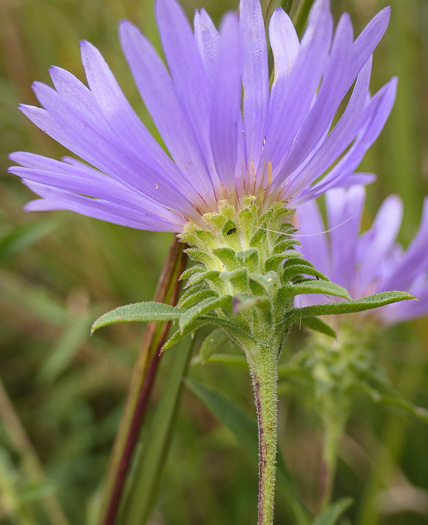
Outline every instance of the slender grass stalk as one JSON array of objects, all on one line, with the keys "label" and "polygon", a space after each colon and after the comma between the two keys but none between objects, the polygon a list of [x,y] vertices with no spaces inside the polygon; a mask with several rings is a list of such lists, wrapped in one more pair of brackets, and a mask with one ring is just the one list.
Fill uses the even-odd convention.
[{"label": "slender grass stalk", "polygon": [[335,479],[338,453],[337,452],[339,443],[343,432],[344,426],[339,419],[332,419],[328,422],[324,423],[325,428],[323,448],[323,458],[321,476],[321,489],[320,493],[321,507],[321,511],[325,510],[331,503]]},{"label": "slender grass stalk", "polygon": [[[22,465],[31,481],[40,481],[46,478],[44,474],[42,465],[37,455],[15,410],[1,379],[0,380],[0,418],[4,424],[5,429],[22,460]],[[52,495],[43,499],[41,503],[49,520],[52,525],[70,525],[57,499]]]},{"label": "slender grass stalk", "polygon": [[[132,376],[125,408],[116,438],[111,458],[101,504],[101,512],[98,524],[114,525],[119,507],[126,478],[150,397],[160,360],[160,350],[166,340],[170,322],[163,323],[149,322],[146,328],[141,349]],[[183,270],[186,263],[186,258],[183,252],[184,245],[178,242],[174,235],[158,284],[154,301],[175,304],[178,297],[180,286],[178,279]]]},{"label": "slender grass stalk", "polygon": [[301,36],[305,27],[308,17],[311,8],[315,0],[302,0],[300,4],[294,20],[294,24],[297,34]]},{"label": "slender grass stalk", "polygon": [[177,415],[184,383],[183,379],[187,374],[188,366],[194,347],[200,343],[198,336],[192,338],[188,337],[177,349],[168,365],[169,370],[162,388],[162,394],[156,405],[156,410],[140,451],[135,461],[132,476],[126,492],[126,496],[120,510],[120,525],[145,525],[156,502],[158,490],[161,480],[162,471],[168,455],[169,447],[174,431],[174,425]]}]

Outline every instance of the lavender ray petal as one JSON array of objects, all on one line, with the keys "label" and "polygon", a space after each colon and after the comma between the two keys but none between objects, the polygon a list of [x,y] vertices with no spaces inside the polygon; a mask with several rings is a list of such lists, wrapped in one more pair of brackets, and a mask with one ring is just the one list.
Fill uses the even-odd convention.
[{"label": "lavender ray petal", "polygon": [[[348,104],[344,112],[336,125],[330,133],[321,142],[319,147],[315,149],[313,155],[309,157],[307,162],[303,162],[297,171],[289,178],[287,189],[287,195],[297,194],[301,188],[306,187],[329,167],[343,152],[351,143],[354,139],[357,132],[361,114],[365,106],[368,94],[371,70],[371,61],[370,59],[358,77],[355,86]],[[280,184],[288,174],[284,168],[281,174],[278,175],[273,185],[272,190],[279,188]]]},{"label": "lavender ray petal", "polygon": [[26,211],[68,210],[104,221],[110,222],[129,227],[154,231],[166,231],[177,232],[182,230],[183,222],[180,224],[180,219],[177,215],[177,223],[171,223],[160,218],[131,210],[126,207],[102,200],[94,199],[52,188],[32,182],[23,181],[30,189],[42,197],[44,199],[30,202],[26,206]]},{"label": "lavender ray petal", "polygon": [[292,69],[284,82],[278,83],[270,98],[269,115],[266,138],[260,163],[262,167],[271,161],[275,177],[281,166],[280,162],[287,154],[303,121],[311,107],[326,62],[331,41],[332,29],[332,20],[327,0],[317,0],[311,11],[308,27],[303,38],[298,55]]},{"label": "lavender ray petal", "polygon": [[379,210],[372,226],[367,232],[360,237],[360,248],[359,264],[356,279],[362,294],[367,293],[375,293],[377,290],[372,289],[373,284],[378,280],[379,270],[387,255],[392,249],[401,225],[403,210],[402,201],[397,196],[393,195],[386,199]]},{"label": "lavender ray petal", "polygon": [[269,82],[267,48],[263,16],[259,0],[241,0],[239,24],[240,28],[242,55],[242,77],[244,92],[243,110],[247,157],[247,163],[253,163],[256,170],[264,142],[267,120],[269,93]]},{"label": "lavender ray petal", "polygon": [[354,42],[353,49],[352,59],[350,64],[351,68],[349,72],[349,85],[347,89],[350,87],[355,77],[372,54],[383,36],[387,28],[389,22],[391,9],[390,7],[386,7],[377,14],[369,23]]},{"label": "lavender ray petal", "polygon": [[[367,173],[362,173],[358,172],[348,176],[344,179],[339,181],[332,185],[331,189],[336,188],[349,188],[353,186],[366,186],[372,183],[376,180],[377,176],[375,174]],[[292,201],[294,206],[298,207],[307,202],[317,198],[325,192],[319,189],[317,190],[315,186],[311,188]]]},{"label": "lavender ray petal", "polygon": [[128,144],[132,146],[135,153],[139,154],[143,153],[150,158],[150,162],[157,166],[158,170],[170,173],[175,180],[180,180],[180,186],[187,186],[187,193],[191,192],[191,186],[146,128],[128,102],[110,69],[99,51],[90,42],[82,41],[81,47],[82,60],[90,89],[103,115],[113,132]]},{"label": "lavender ray petal", "polygon": [[334,38],[331,53],[324,72],[322,83],[315,102],[303,124],[286,160],[282,168],[284,173],[292,173],[308,156],[321,139],[328,131],[334,116],[345,93],[344,88],[349,67],[349,58],[351,51],[353,36],[352,26],[348,15],[343,15],[340,20]]},{"label": "lavender ray petal", "polygon": [[177,217],[177,216],[166,208],[151,200],[142,196],[137,196],[118,184],[114,184],[113,180],[105,176],[103,181],[92,178],[88,173],[81,173],[76,168],[64,169],[56,172],[41,169],[13,166],[8,171],[27,181],[33,182],[61,190],[79,194],[96,199],[100,199],[132,209],[141,213],[150,213],[157,214],[165,219]]},{"label": "lavender ray petal", "polygon": [[355,295],[353,287],[357,253],[357,242],[365,197],[365,188],[360,186],[356,186],[345,190],[336,188],[330,191],[326,195],[326,204],[330,234],[331,250],[331,255],[333,263],[333,275],[332,280],[348,289],[350,293]]},{"label": "lavender ray petal", "polygon": [[140,94],[155,124],[175,162],[187,179],[191,181],[196,191],[211,203],[215,201],[211,178],[203,155],[192,127],[177,97],[173,83],[164,65],[156,52],[148,41],[134,25],[127,21],[122,21],[120,27],[120,35],[122,47]]},{"label": "lavender ray petal", "polygon": [[[16,152],[9,155],[9,159],[23,167],[13,166],[9,168],[10,172],[20,176],[24,179],[29,179],[28,171],[43,173],[43,177],[48,177],[53,176],[58,178],[57,187],[61,189],[61,184],[76,184],[76,189],[64,188],[77,193],[85,193],[84,188],[80,181],[96,184],[97,191],[106,192],[105,199],[114,199],[120,196],[125,199],[128,204],[147,212],[157,214],[166,218],[171,217],[175,218],[177,215],[157,202],[134,190],[125,186],[116,180],[93,168],[75,159],[68,157],[64,157],[62,162],[46,157],[26,152]],[[39,182],[49,186],[50,183],[40,180]],[[26,170],[24,171],[21,176],[21,170]],[[103,198],[99,194],[98,198]]]},{"label": "lavender ray petal", "polygon": [[325,226],[319,208],[315,201],[311,201],[303,204],[298,207],[296,213],[299,229],[296,235],[301,244],[301,250],[305,259],[307,259],[314,264],[317,269],[329,277],[332,278],[332,269],[328,251],[328,238],[325,232]]},{"label": "lavender ray petal", "polygon": [[[87,86],[83,84],[80,80],[67,70],[56,66],[52,66],[49,71],[53,84],[56,90],[61,97],[67,100],[70,104],[91,116],[92,118],[97,120],[99,126],[107,128],[107,123],[101,111],[93,94]],[[36,88],[39,83],[35,83]]]},{"label": "lavender ray petal", "polygon": [[289,74],[296,60],[300,47],[300,43],[293,24],[290,18],[281,8],[275,9],[269,24],[269,38],[274,58],[275,73],[272,88],[273,93],[277,83],[284,81]]},{"label": "lavender ray petal", "polygon": [[382,284],[382,290],[397,289],[401,289],[405,290],[422,274],[428,274],[428,197],[425,197],[421,222],[418,232],[407,250],[402,256],[391,275]]},{"label": "lavender ray petal", "polygon": [[237,158],[239,125],[240,119],[241,95],[240,54],[239,45],[239,31],[238,20],[235,14],[231,13],[224,18],[221,30],[221,39],[218,59],[214,81],[213,97],[211,115],[211,139],[216,169],[221,180],[227,188],[233,188]]},{"label": "lavender ray petal", "polygon": [[60,132],[60,139],[64,137],[68,147],[71,139],[72,145],[72,151],[112,177],[171,208],[176,209],[177,205],[183,213],[192,213],[192,207],[176,186],[176,181],[170,178],[168,173],[161,173],[148,161],[134,155],[132,151],[126,150],[113,134],[100,126],[86,113],[75,107],[48,86],[37,83],[34,87],[37,96],[52,118],[59,124]]},{"label": "lavender ray petal", "polygon": [[207,163],[213,183],[217,184],[217,175],[214,168],[209,131],[209,118],[211,107],[211,90],[207,74],[196,44],[192,29],[184,12],[176,0],[155,0],[156,15],[162,44],[178,98],[188,117]]},{"label": "lavender ray petal", "polygon": [[[316,191],[316,196],[340,184],[357,169],[367,151],[379,135],[392,109],[395,98],[397,81],[394,77],[388,84],[381,88],[369,103],[361,114],[359,123],[357,124],[358,134],[356,139],[349,150],[329,173],[320,181],[307,191]],[[311,177],[311,180],[315,180],[323,174],[324,169],[315,171]],[[296,203],[299,202],[299,196],[295,193]],[[305,191],[300,197],[305,197]]]},{"label": "lavender ray petal", "polygon": [[194,23],[194,30],[196,43],[208,77],[211,82],[214,80],[215,67],[217,59],[220,36],[214,24],[204,8],[195,12]]}]

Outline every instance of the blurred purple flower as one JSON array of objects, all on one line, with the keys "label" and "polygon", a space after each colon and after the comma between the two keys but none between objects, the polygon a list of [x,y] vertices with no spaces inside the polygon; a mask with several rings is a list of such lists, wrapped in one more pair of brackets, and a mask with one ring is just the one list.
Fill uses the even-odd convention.
[{"label": "blurred purple flower", "polygon": [[[388,197],[383,203],[370,229],[360,235],[360,226],[366,190],[360,185],[347,189],[333,189],[326,194],[327,225],[328,233],[322,234],[326,229],[318,207],[315,201],[307,202],[298,208],[296,217],[300,228],[298,235],[304,257],[314,264],[318,270],[322,272],[334,282],[345,287],[354,300],[372,294],[387,291],[400,290],[409,292],[417,297],[419,301],[405,301],[360,314],[374,316],[385,324],[395,323],[428,314],[428,197],[425,198],[422,218],[419,231],[406,251],[395,241],[402,219],[402,201],[395,195]],[[306,304],[318,304],[332,300],[321,296],[305,296],[297,300]]]},{"label": "blurred purple flower", "polygon": [[[333,23],[328,0],[317,0],[311,11],[307,28],[300,43],[290,19],[282,9],[275,9],[269,24],[269,35],[275,61],[274,84],[269,88],[268,57],[262,11],[258,0],[241,0],[239,20],[235,12],[225,15],[219,33],[204,9],[195,13],[194,32],[176,0],[156,0],[156,16],[168,69],[150,44],[134,25],[126,21],[120,24],[121,44],[139,91],[169,154],[157,143],[128,103],[111,71],[97,49],[87,42],[82,42],[81,53],[89,89],[70,73],[54,66],[50,72],[55,89],[37,82],[32,86],[43,108],[24,105],[20,109],[37,126],[86,162],[67,158],[57,161],[30,153],[16,152],[10,158],[19,165],[9,169],[43,199],[28,203],[26,210],[68,209],[85,215],[139,229],[180,232],[188,220],[198,221],[202,213],[218,210],[218,201],[225,199],[239,206],[242,196],[262,194],[265,208],[277,200],[293,206],[318,195],[330,188],[368,182],[372,176],[354,173],[365,153],[378,136],[391,110],[395,96],[396,78],[371,97],[369,93],[372,53],[385,32],[389,19],[389,8],[382,10],[368,25],[355,41],[349,15],[342,15],[333,36]],[[341,102],[353,85],[349,101],[333,129],[332,123]],[[318,180],[333,165],[327,176]]]}]

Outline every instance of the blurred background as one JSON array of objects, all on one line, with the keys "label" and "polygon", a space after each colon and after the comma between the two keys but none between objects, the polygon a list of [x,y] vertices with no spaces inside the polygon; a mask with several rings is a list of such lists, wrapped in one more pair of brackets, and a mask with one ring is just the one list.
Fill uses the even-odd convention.
[{"label": "blurred background", "polygon": [[[64,212],[26,214],[22,208],[33,195],[17,178],[7,175],[8,153],[21,149],[58,158],[66,152],[24,118],[17,109],[19,103],[37,104],[30,87],[34,80],[49,82],[48,68],[54,63],[83,79],[78,40],[87,39],[100,48],[131,102],[153,133],[157,134],[139,98],[119,46],[116,24],[125,17],[135,22],[158,47],[159,41],[153,14],[153,0],[0,0],[0,390],[0,525],[48,524],[91,525],[131,372],[141,341],[143,326],[118,325],[89,336],[89,326],[98,315],[121,304],[151,299],[172,236],[131,230]],[[366,157],[362,170],[378,174],[378,181],[370,188],[365,220],[368,225],[382,200],[393,191],[404,199],[405,213],[400,239],[407,246],[418,226],[424,195],[428,193],[428,0],[331,0],[336,19],[343,10],[351,12],[356,33],[384,6],[393,5],[390,28],[375,54],[372,82],[373,92],[395,74],[400,77],[397,103],[382,135]],[[185,391],[151,524],[244,524],[256,522],[257,466],[232,436],[190,391]],[[349,513],[351,522],[360,525],[428,525],[428,429],[422,424],[384,410],[361,398],[341,446],[335,497],[352,494],[356,502]],[[298,393],[280,396],[280,444],[306,505],[316,510],[319,487],[320,426],[309,403],[302,403]],[[428,326],[426,318],[390,329],[384,336],[378,353],[395,386],[415,402],[428,408]],[[254,416],[248,371],[212,364],[191,366],[190,376],[216,386]],[[226,10],[237,8],[237,2],[228,0],[181,0],[190,17],[195,8],[206,7],[217,23]],[[167,379],[173,351],[165,356],[155,394],[155,401]],[[287,523],[279,491],[277,523]],[[301,346],[306,335],[295,332],[292,341]]]}]

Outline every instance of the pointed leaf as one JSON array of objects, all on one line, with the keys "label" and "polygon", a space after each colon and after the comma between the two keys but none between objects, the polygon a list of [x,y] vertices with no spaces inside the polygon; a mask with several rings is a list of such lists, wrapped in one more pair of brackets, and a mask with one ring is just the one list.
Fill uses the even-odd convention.
[{"label": "pointed leaf", "polygon": [[416,299],[414,296],[406,292],[392,291],[377,294],[361,299],[355,300],[351,300],[344,302],[335,302],[326,304],[304,307],[293,311],[291,318],[291,323],[298,323],[302,320],[311,317],[323,315],[329,315],[353,313],[372,309],[396,302],[407,300]]},{"label": "pointed leaf", "polygon": [[161,303],[153,302],[142,302],[119,307],[99,317],[93,324],[91,328],[91,333],[100,328],[109,325],[121,322],[139,322],[158,321],[175,320],[180,318],[184,312],[172,306]]},{"label": "pointed leaf", "polygon": [[352,505],[353,501],[351,498],[345,498],[332,504],[319,516],[314,520],[313,525],[335,525],[339,519],[348,508]]},{"label": "pointed leaf", "polygon": [[317,317],[311,317],[302,321],[302,325],[309,329],[323,333],[331,337],[336,338],[336,332],[326,323]]},{"label": "pointed leaf", "polygon": [[[330,295],[350,299],[349,294],[346,289],[336,284],[329,281],[313,280],[309,280],[299,284],[294,284],[286,285],[281,288],[281,293],[284,294],[284,298],[288,298],[306,294],[317,294]],[[337,304],[345,304],[343,303],[334,303]],[[315,316],[319,314],[314,314]]]}]

